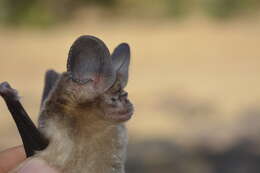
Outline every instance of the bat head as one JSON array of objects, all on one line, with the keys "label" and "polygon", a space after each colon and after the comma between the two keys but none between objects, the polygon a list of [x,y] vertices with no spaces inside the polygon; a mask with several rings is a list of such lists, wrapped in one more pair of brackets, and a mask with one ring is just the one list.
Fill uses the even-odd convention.
[{"label": "bat head", "polygon": [[[124,89],[126,87],[128,79],[128,70],[130,59],[130,49],[127,43],[123,43],[118,46],[110,56],[110,53],[104,42],[97,38],[92,36],[80,36],[73,44],[69,52],[67,67],[67,72],[63,74],[57,88],[58,90],[62,90],[62,95],[66,95],[65,99],[60,100],[61,103],[65,104],[69,109],[74,111],[79,110],[82,112],[86,112],[91,110],[97,112],[94,114],[105,120],[111,122],[122,122],[130,119],[133,112],[133,107],[131,103],[127,98],[128,94]],[[80,116],[89,116],[84,114]]]}]

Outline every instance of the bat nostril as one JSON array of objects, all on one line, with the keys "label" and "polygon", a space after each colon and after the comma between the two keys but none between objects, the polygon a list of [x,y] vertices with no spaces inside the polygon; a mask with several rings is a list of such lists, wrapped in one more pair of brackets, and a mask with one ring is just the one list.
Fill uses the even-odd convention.
[{"label": "bat nostril", "polygon": [[124,92],[120,94],[120,98],[121,97],[127,98],[128,97],[128,93],[126,92]]}]

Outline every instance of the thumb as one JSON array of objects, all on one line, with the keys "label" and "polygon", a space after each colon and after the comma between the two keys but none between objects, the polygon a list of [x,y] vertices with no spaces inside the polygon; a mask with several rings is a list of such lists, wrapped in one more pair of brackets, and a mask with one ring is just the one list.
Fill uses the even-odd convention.
[{"label": "thumb", "polygon": [[50,167],[45,161],[37,158],[33,158],[35,159],[28,160],[28,162],[27,162],[23,165],[22,166],[17,172],[18,173],[58,173],[58,171],[54,168]]}]

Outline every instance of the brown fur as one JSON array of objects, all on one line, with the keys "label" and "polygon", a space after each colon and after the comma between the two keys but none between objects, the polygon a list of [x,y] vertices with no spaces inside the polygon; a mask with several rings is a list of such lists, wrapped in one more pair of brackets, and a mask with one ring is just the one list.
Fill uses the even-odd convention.
[{"label": "brown fur", "polygon": [[[43,159],[50,165],[58,169],[64,173],[124,173],[124,164],[126,156],[127,136],[126,129],[123,123],[130,119],[133,113],[133,106],[127,97],[127,93],[123,90],[127,84],[128,78],[128,71],[130,59],[130,46],[126,43],[122,43],[116,47],[111,57],[108,49],[103,41],[93,36],[80,36],[73,44],[68,55],[67,71],[61,75],[51,70],[46,73],[45,84],[39,120],[39,129],[47,140],[49,140],[49,145],[44,149],[36,153],[33,157]],[[27,162],[27,159],[21,166]]]},{"label": "brown fur", "polygon": [[39,126],[41,131],[50,141],[49,146],[43,151],[38,153],[33,157],[42,159],[46,161],[51,165],[66,173],[124,173],[124,164],[126,156],[127,137],[126,130],[123,124],[114,121],[110,121],[104,118],[104,113],[100,107],[101,95],[93,91],[95,90],[88,85],[79,85],[72,81],[67,73],[64,73],[51,93],[44,103],[40,113]]}]

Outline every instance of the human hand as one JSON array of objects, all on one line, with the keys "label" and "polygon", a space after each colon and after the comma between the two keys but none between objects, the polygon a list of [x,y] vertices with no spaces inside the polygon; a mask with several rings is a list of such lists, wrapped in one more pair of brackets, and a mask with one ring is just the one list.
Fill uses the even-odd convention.
[{"label": "human hand", "polygon": [[[20,146],[16,147],[0,152],[0,173],[6,173],[14,169],[15,168],[26,159],[26,158],[23,146]],[[58,173],[57,170],[54,169],[47,165],[47,163],[42,160],[34,158],[30,160],[29,160],[17,170],[17,173]]]}]

